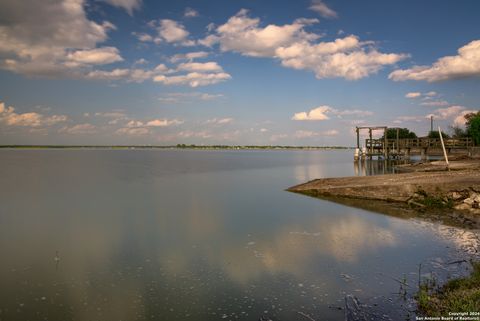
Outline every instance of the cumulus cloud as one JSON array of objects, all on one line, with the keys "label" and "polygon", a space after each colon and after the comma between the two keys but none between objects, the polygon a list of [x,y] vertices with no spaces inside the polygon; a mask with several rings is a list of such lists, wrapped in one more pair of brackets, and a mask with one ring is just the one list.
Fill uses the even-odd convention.
[{"label": "cumulus cloud", "polygon": [[450,104],[446,101],[444,100],[440,100],[438,101],[425,101],[419,104],[423,106],[434,107],[447,106]]},{"label": "cumulus cloud", "polygon": [[193,72],[183,75],[173,75],[175,76],[159,75],[154,77],[153,80],[160,83],[167,85],[188,85],[194,87],[209,85],[214,84],[225,81],[231,79],[231,76],[227,73],[223,72],[215,73],[208,73]]},{"label": "cumulus cloud", "polygon": [[145,135],[150,133],[152,128],[165,127],[174,126],[179,125],[184,123],[184,121],[176,119],[153,119],[151,120],[142,121],[138,120],[131,120],[121,128],[116,131],[116,134],[124,134],[137,136],[140,135]]},{"label": "cumulus cloud", "polygon": [[454,106],[449,106],[451,107],[437,109],[435,112],[430,114],[425,117],[429,119],[432,115],[435,119],[443,120],[450,119],[454,117],[457,117],[460,113],[466,109],[464,106],[460,106],[456,105]]},{"label": "cumulus cloud", "polygon": [[208,101],[216,99],[223,97],[223,95],[221,94],[214,94],[198,92],[175,92],[171,93],[167,93],[158,98],[158,100],[167,103],[178,103],[185,102],[193,100],[201,100]]},{"label": "cumulus cloud", "polygon": [[389,76],[389,78],[395,81],[416,80],[421,80],[431,82],[470,77],[480,76],[480,40],[475,40],[458,49],[458,54],[454,56],[448,56],[440,58],[430,66],[415,66],[409,69],[401,69],[393,71]]},{"label": "cumulus cloud", "polygon": [[305,27],[318,22],[318,19],[297,19],[293,23],[280,26],[271,24],[264,27],[260,27],[260,19],[248,17],[248,10],[242,9],[224,24],[217,27],[214,33],[199,41],[201,45],[212,46],[217,43],[222,51],[234,51],[246,56],[261,57],[269,57],[279,59],[282,65],[289,68],[310,70],[314,72],[317,78],[327,78],[340,77],[350,80],[354,80],[366,77],[379,71],[383,66],[395,64],[409,55],[402,54],[386,54],[378,51],[372,42],[361,42],[356,36],[352,35],[332,41],[318,42],[320,36],[306,31]]},{"label": "cumulus cloud", "polygon": [[199,15],[198,11],[195,10],[189,7],[188,6],[185,10],[184,15],[184,17],[189,18],[195,17],[199,16]]},{"label": "cumulus cloud", "polygon": [[421,122],[425,121],[427,117],[425,116],[400,116],[393,120],[393,123],[398,124],[400,124],[406,122]]},{"label": "cumulus cloud", "polygon": [[328,113],[333,110],[332,109],[332,108],[328,106],[320,106],[307,112],[303,112],[295,113],[291,120],[328,120],[329,118],[327,114]]},{"label": "cumulus cloud", "polygon": [[146,33],[142,33],[132,32],[132,36],[133,35],[141,42],[153,42],[157,43],[157,44],[161,42],[161,39],[159,38],[155,38],[151,35]]},{"label": "cumulus cloud", "polygon": [[84,51],[96,48],[97,44],[105,41],[109,30],[115,29],[115,26],[108,22],[98,23],[88,19],[84,10],[85,0],[44,0],[40,6],[36,0],[5,0],[0,2],[0,20],[2,24],[0,28],[0,56],[9,57],[5,59],[0,59],[0,68],[6,69],[13,72],[36,76],[61,76],[78,77],[80,73],[76,64],[71,64],[69,57],[75,49]]},{"label": "cumulus cloud", "polygon": [[125,9],[128,13],[128,14],[132,15],[134,10],[135,10],[139,9],[142,3],[142,0],[103,0],[111,5]]},{"label": "cumulus cloud", "polygon": [[173,20],[167,19],[160,20],[160,25],[158,29],[159,34],[165,41],[170,43],[184,41],[188,37],[189,33],[183,25]]},{"label": "cumulus cloud", "polygon": [[79,124],[69,127],[66,126],[58,130],[59,133],[76,134],[91,134],[96,133],[96,128],[94,125],[87,123],[83,123],[85,124]]},{"label": "cumulus cloud", "polygon": [[348,116],[353,115],[363,117],[361,116],[366,116],[374,114],[370,111],[360,110],[342,110],[336,109],[326,105],[322,105],[307,112],[303,112],[295,113],[291,120],[306,121],[313,121],[326,120],[330,119],[329,114],[342,118],[342,116]]},{"label": "cumulus cloud", "polygon": [[236,51],[248,56],[265,57],[271,57],[275,56],[275,50],[279,47],[291,44],[298,40],[309,40],[318,39],[317,35],[307,33],[302,29],[306,25],[316,22],[318,20],[298,20],[291,24],[281,26],[273,25],[269,25],[264,28],[260,28],[260,19],[256,18],[250,18],[246,9],[241,9],[236,15],[232,17],[224,24],[217,27],[216,30],[217,35],[211,35],[208,42],[211,45],[218,42],[222,51]]},{"label": "cumulus cloud", "polygon": [[160,64],[151,70],[147,70],[138,68],[118,68],[111,70],[95,70],[88,72],[84,77],[88,79],[113,81],[120,80],[124,80],[128,82],[135,82],[140,83],[152,78],[158,75],[169,72],[169,70],[164,64]]},{"label": "cumulus cloud", "polygon": [[454,126],[464,127],[466,123],[466,120],[464,116],[471,113],[476,113],[480,111],[478,110],[463,110],[454,118],[453,123]]},{"label": "cumulus cloud", "polygon": [[146,128],[141,127],[139,128],[130,128],[124,127],[126,128],[119,128],[115,133],[120,135],[127,134],[125,135],[137,136],[141,136],[149,134],[151,132]]},{"label": "cumulus cloud", "polygon": [[49,116],[45,115],[35,112],[19,113],[15,112],[15,108],[11,106],[5,107],[4,103],[0,101],[0,122],[8,126],[31,127],[35,128],[49,126],[63,122],[65,122],[69,119],[64,115],[53,115]]},{"label": "cumulus cloud", "polygon": [[153,119],[155,120],[147,121],[145,124],[146,127],[166,127],[174,125],[178,125],[183,123],[184,122],[176,119],[168,120],[170,119]]},{"label": "cumulus cloud", "polygon": [[207,124],[216,124],[221,125],[230,123],[234,121],[234,119],[232,118],[212,118],[214,119],[210,119],[205,122]]},{"label": "cumulus cloud", "polygon": [[336,12],[328,7],[322,0],[313,0],[311,5],[309,9],[316,12],[325,18],[335,18],[338,16]]},{"label": "cumulus cloud", "polygon": [[410,92],[406,94],[405,97],[408,98],[416,98],[421,97],[422,94],[419,92]]},{"label": "cumulus cloud", "polygon": [[215,62],[207,62],[203,63],[195,62],[190,62],[186,63],[182,63],[178,65],[177,70],[181,71],[200,72],[223,72],[223,70],[221,66],[220,66]]},{"label": "cumulus cloud", "polygon": [[195,52],[191,52],[183,54],[176,54],[170,58],[170,60],[172,63],[176,63],[183,60],[191,61],[195,59],[204,58],[208,56],[209,54],[208,52],[202,51],[199,51]]},{"label": "cumulus cloud", "polygon": [[67,59],[72,62],[76,63],[85,64],[93,64],[95,65],[108,64],[116,62],[123,61],[123,59],[120,55],[118,49],[114,47],[103,47],[99,48],[83,50],[78,50],[67,54]]}]

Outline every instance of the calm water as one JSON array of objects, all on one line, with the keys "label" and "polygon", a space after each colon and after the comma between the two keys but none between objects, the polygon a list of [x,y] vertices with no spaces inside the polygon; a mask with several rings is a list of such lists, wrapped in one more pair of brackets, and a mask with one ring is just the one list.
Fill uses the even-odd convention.
[{"label": "calm water", "polygon": [[[399,284],[395,279],[407,278],[413,286],[418,279],[418,263],[424,264],[423,274],[439,268],[445,274],[458,273],[439,266],[462,255],[475,238],[470,232],[414,220],[404,220],[286,192],[285,188],[314,178],[351,175],[383,170],[382,164],[357,170],[353,166],[352,151],[208,151],[152,150],[1,150],[0,159],[0,320],[258,320],[263,316],[276,320],[307,320],[301,313],[318,320],[343,320],[343,299],[346,294],[354,294],[364,302],[378,305],[376,309],[385,311],[405,303],[399,295]],[[390,315],[395,319],[405,319],[408,311]]]}]

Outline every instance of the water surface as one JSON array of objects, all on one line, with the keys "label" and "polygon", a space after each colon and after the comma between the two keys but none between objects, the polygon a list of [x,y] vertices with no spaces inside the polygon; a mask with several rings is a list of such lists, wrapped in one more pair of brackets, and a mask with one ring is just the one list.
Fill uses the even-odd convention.
[{"label": "water surface", "polygon": [[[263,317],[279,320],[306,320],[303,314],[318,320],[343,320],[343,297],[352,293],[365,302],[379,303],[387,313],[391,306],[403,305],[398,280],[405,278],[413,285],[418,278],[418,267],[421,262],[427,275],[433,268],[461,255],[475,239],[470,232],[414,220],[404,220],[286,192],[287,187],[316,178],[389,171],[381,162],[362,169],[354,168],[351,151],[199,151],[177,150],[0,150],[0,256],[0,320],[258,320]],[[404,320],[409,313],[406,308],[390,317]],[[448,275],[458,273],[442,268]]]}]

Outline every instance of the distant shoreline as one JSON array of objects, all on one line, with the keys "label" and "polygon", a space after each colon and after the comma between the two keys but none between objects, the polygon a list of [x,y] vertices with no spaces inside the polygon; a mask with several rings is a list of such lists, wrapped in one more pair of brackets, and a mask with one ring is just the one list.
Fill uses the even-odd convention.
[{"label": "distant shoreline", "polygon": [[0,145],[0,149],[184,149],[207,150],[347,150],[354,149],[354,147],[338,146],[291,146],[273,145],[269,146],[255,145],[192,145],[179,144],[175,145],[164,146],[148,145]]}]

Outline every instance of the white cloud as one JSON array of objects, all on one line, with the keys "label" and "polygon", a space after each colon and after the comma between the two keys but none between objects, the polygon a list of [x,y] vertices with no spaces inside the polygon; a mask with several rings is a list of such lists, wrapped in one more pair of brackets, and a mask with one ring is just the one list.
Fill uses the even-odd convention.
[{"label": "white cloud", "polygon": [[67,55],[68,60],[75,63],[100,65],[103,64],[108,64],[116,62],[123,61],[123,59],[120,55],[118,49],[114,47],[102,47],[100,48],[91,49],[83,50],[79,50],[72,52]]},{"label": "white cloud", "polygon": [[450,119],[453,117],[457,117],[460,113],[466,109],[465,107],[456,105],[454,106],[449,106],[451,107],[437,109],[434,113],[428,115],[425,117],[430,118],[432,115],[435,119],[442,120]]},{"label": "white cloud", "polygon": [[221,125],[230,123],[234,121],[234,119],[232,118],[212,118],[214,119],[210,119],[205,122],[207,124],[216,124]]},{"label": "white cloud", "polygon": [[431,91],[424,94],[424,95],[428,97],[432,97],[438,95],[438,93],[434,91]]},{"label": "white cloud", "polygon": [[398,124],[400,124],[404,122],[421,122],[425,121],[427,117],[425,116],[400,116],[393,120],[393,123]]},{"label": "white cloud", "polygon": [[364,110],[356,110],[358,109],[350,110],[341,110],[333,109],[331,110],[332,114],[339,116],[341,119],[341,116],[348,116],[353,115],[362,117],[369,116],[373,115],[373,112]]},{"label": "white cloud", "polygon": [[31,127],[41,127],[54,125],[58,123],[65,122],[69,119],[64,115],[57,115],[47,116],[36,112],[18,113],[15,112],[15,108],[10,106],[6,108],[4,103],[0,101],[0,121],[8,126]]},{"label": "white cloud", "polygon": [[191,17],[195,17],[199,16],[199,15],[198,11],[195,10],[189,7],[188,6],[185,10],[184,15],[184,17],[191,18]]},{"label": "white cloud", "polygon": [[149,134],[150,132],[148,128],[128,128],[124,127],[117,130],[115,133],[120,135],[123,134],[135,136],[141,136]]},{"label": "white cloud", "polygon": [[88,19],[84,10],[85,0],[44,0],[40,6],[37,0],[1,0],[0,5],[0,21],[4,21],[0,27],[0,55],[10,57],[0,61],[0,68],[32,76],[59,76],[78,77],[81,73],[76,65],[69,65],[68,55],[76,49],[83,50],[95,49],[98,43],[104,42],[107,38],[107,32],[116,27],[108,22],[98,23]]},{"label": "white cloud", "polygon": [[338,118],[342,118],[342,116],[349,116],[353,115],[362,117],[374,114],[370,111],[360,110],[354,109],[356,110],[341,110],[333,108],[329,106],[324,105],[313,109],[307,112],[303,112],[295,113],[291,120],[305,121],[306,120],[311,121],[326,120],[330,119],[329,114],[337,116]]},{"label": "white cloud", "polygon": [[155,119],[145,123],[145,126],[148,127],[166,127],[170,126],[183,124],[183,121],[182,121],[175,119],[170,120],[166,119]]},{"label": "white cloud", "polygon": [[466,120],[464,116],[470,113],[476,113],[480,111],[478,110],[463,110],[454,118],[453,123],[454,126],[464,127],[466,123]]},{"label": "white cloud", "polygon": [[282,47],[277,49],[277,56],[281,59],[282,65],[290,68],[312,70],[318,79],[340,77],[349,80],[357,80],[378,72],[383,66],[392,65],[407,57],[407,55],[401,54],[386,54],[378,52],[376,49],[365,49],[365,44],[360,42],[356,36],[349,36],[330,42],[322,42],[315,45],[307,42],[294,44],[288,47]]},{"label": "white cloud", "polygon": [[[142,33],[132,32],[132,36],[133,35],[141,42],[155,42],[155,39],[154,37],[146,33]],[[158,40],[156,42],[161,42],[161,40],[159,37]]]},{"label": "white cloud", "polygon": [[146,64],[149,62],[146,59],[142,58],[138,59],[134,62],[134,65],[141,65]]},{"label": "white cloud", "polygon": [[176,54],[170,58],[170,61],[173,63],[184,60],[191,61],[195,59],[208,57],[207,56],[210,54],[208,52],[202,51],[199,51],[195,52],[191,52],[183,54]]},{"label": "white cloud", "polygon": [[430,82],[478,76],[480,76],[480,40],[475,40],[458,49],[458,55],[442,57],[430,66],[415,66],[409,69],[397,70],[393,71],[389,76],[389,78],[395,81],[416,80],[422,80]]},{"label": "white cloud", "polygon": [[177,136],[180,138],[192,138],[190,137],[202,138],[204,139],[213,137],[214,136],[210,133],[206,131],[197,131],[199,132],[191,131],[180,131]]},{"label": "white cloud", "polygon": [[132,15],[134,10],[135,10],[139,9],[142,3],[142,0],[103,0],[111,5],[125,9],[128,13],[128,14]]},{"label": "white cloud", "polygon": [[327,137],[337,136],[339,133],[339,131],[335,130],[330,130],[319,132],[311,131],[299,130],[294,133],[295,138],[300,138],[298,139],[305,138],[320,137],[329,136]]},{"label": "white cloud", "polygon": [[231,76],[227,73],[223,72],[217,73],[206,73],[192,72],[185,75],[168,76],[164,75],[159,75],[154,77],[153,80],[156,82],[162,83],[166,85],[188,85],[194,87],[209,85],[214,84],[225,81],[231,79]]},{"label": "white cloud", "polygon": [[96,112],[95,115],[96,116],[108,118],[124,119],[128,117],[126,115],[124,112],[118,111],[114,111],[110,112]]},{"label": "white cloud", "polygon": [[419,92],[410,92],[406,94],[405,97],[408,98],[416,98],[421,97],[422,94]]},{"label": "white cloud", "polygon": [[336,12],[328,7],[322,0],[312,0],[312,3],[309,9],[316,12],[325,18],[335,18],[338,16]]},{"label": "white cloud", "polygon": [[189,62],[185,63],[182,63],[178,65],[177,70],[181,71],[198,72],[223,72],[223,70],[221,66],[220,66],[215,62],[207,62],[203,63],[195,62]]},{"label": "white cloud", "polygon": [[225,23],[215,28],[215,34],[211,34],[198,42],[209,47],[218,42],[221,50],[238,52],[246,56],[279,58],[283,66],[290,68],[312,70],[318,79],[325,78],[342,77],[350,80],[354,80],[366,77],[377,72],[384,66],[394,64],[408,56],[404,54],[384,54],[375,49],[372,42],[360,42],[357,37],[352,35],[329,42],[317,42],[319,35],[305,31],[305,27],[319,21],[315,19],[297,19],[293,23],[280,26],[271,24],[260,28],[260,18],[249,18],[247,10],[243,9]]},{"label": "white cloud", "polygon": [[59,133],[76,134],[91,134],[96,133],[96,128],[94,125],[87,123],[83,123],[85,124],[79,124],[69,127],[66,126],[58,130]]},{"label": "white cloud", "polygon": [[170,43],[184,41],[188,37],[189,33],[183,25],[173,20],[168,19],[160,20],[160,25],[158,29],[159,35],[166,41]]},{"label": "white cloud", "polygon": [[147,70],[136,68],[129,69],[127,68],[117,68],[109,71],[103,70],[95,70],[88,72],[84,77],[88,79],[103,80],[113,81],[120,80],[124,80],[128,82],[135,82],[140,83],[152,78],[158,75],[169,72],[169,70],[164,64],[160,64],[152,70]]},{"label": "white cloud", "polygon": [[248,17],[248,10],[242,9],[236,15],[232,17],[224,24],[217,27],[216,30],[217,35],[214,37],[210,37],[208,42],[212,45],[215,42],[219,42],[222,51],[235,51],[247,56],[266,57],[271,57],[275,56],[275,50],[279,47],[289,45],[299,40],[318,39],[316,35],[307,33],[302,29],[306,25],[314,22],[317,20],[308,20],[310,21],[300,20],[296,21],[292,24],[280,26],[274,25],[269,25],[264,28],[259,28],[260,19]]},{"label": "white cloud", "polygon": [[216,99],[223,97],[223,95],[221,94],[214,94],[198,92],[184,92],[186,93],[178,92],[174,92],[172,93],[167,93],[158,98],[160,101],[168,103],[178,103],[185,102],[193,100],[201,100],[208,101]]},{"label": "white cloud", "polygon": [[443,106],[447,106],[450,104],[446,101],[443,100],[439,101],[425,101],[419,104],[423,106],[427,106],[432,107],[430,106],[438,107]]},{"label": "white cloud", "polygon": [[95,70],[90,72],[86,75],[86,78],[100,80],[119,80],[127,78],[130,74],[130,69],[121,69],[117,68],[110,71],[99,70]]},{"label": "white cloud", "polygon": [[332,108],[328,106],[320,106],[314,109],[313,109],[308,112],[303,112],[295,113],[291,120],[328,120],[329,118],[327,115],[327,113],[332,111]]}]

